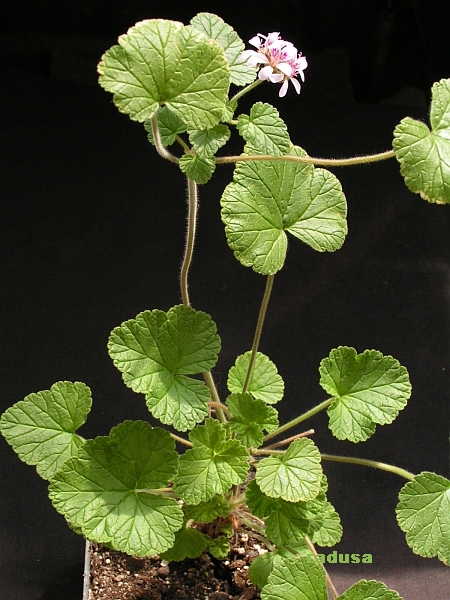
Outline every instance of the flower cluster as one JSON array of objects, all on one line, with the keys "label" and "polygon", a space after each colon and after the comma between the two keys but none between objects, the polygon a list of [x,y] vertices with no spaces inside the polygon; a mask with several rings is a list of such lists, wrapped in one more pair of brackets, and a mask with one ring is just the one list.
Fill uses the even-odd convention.
[{"label": "flower cluster", "polygon": [[297,49],[293,44],[280,38],[279,32],[272,32],[266,36],[262,34],[257,34],[248,42],[258,50],[246,50],[241,53],[240,58],[241,61],[247,61],[247,65],[253,67],[259,64],[266,65],[260,69],[258,76],[260,80],[268,80],[273,83],[279,83],[283,82],[279,94],[280,98],[286,95],[289,81],[291,81],[297,93],[300,93],[301,86],[299,82],[296,78],[299,75],[302,81],[304,81],[304,71],[308,65],[306,58]]}]

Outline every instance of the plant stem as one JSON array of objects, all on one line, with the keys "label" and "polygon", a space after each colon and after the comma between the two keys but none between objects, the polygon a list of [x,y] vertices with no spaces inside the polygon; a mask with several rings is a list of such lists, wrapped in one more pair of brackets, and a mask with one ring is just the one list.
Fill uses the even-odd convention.
[{"label": "plant stem", "polygon": [[[329,587],[334,598],[337,599],[339,595],[336,589],[333,584],[329,575],[323,564],[322,565],[323,569],[324,569],[328,586]],[[313,544],[307,535],[306,537],[305,535],[305,540],[311,551],[316,558],[317,556],[317,552]]]},{"label": "plant stem", "polygon": [[186,306],[190,306],[190,302],[188,288],[188,275],[192,259],[195,241],[198,204],[197,184],[189,178],[187,178],[188,190],[188,210],[187,225],[185,250],[180,275],[180,285],[182,300]]},{"label": "plant stem", "polygon": [[348,463],[361,465],[379,469],[390,472],[405,478],[405,479],[412,480],[416,477],[414,474],[406,470],[389,464],[371,460],[346,456],[333,455],[327,454],[321,454],[321,459],[330,461]]},{"label": "plant stem", "polygon": [[151,118],[151,123],[153,139],[157,152],[164,158],[174,163],[178,164],[179,161],[178,158],[171,154],[162,144],[159,130],[156,112]]},{"label": "plant stem", "polygon": [[224,412],[228,412],[228,407],[220,402],[210,401],[208,402],[208,406],[209,406],[216,409],[220,409],[224,411]]},{"label": "plant stem", "polygon": [[256,358],[257,353],[263,327],[268,305],[273,287],[273,283],[275,275],[274,274],[267,277],[266,286],[263,298],[261,305],[253,342],[250,360],[246,375],[245,381],[243,386],[242,393],[245,393],[248,387],[251,376]]},{"label": "plant stem", "polygon": [[290,437],[283,440],[270,445],[270,446],[265,447],[264,450],[267,450],[274,449],[280,446],[285,445],[294,441],[297,439],[311,435],[315,434],[314,428],[309,430]]},{"label": "plant stem", "polygon": [[261,155],[244,155],[220,157],[216,157],[216,164],[222,164],[233,163],[243,161],[288,161],[292,162],[312,164],[320,166],[337,167],[364,164],[390,159],[395,157],[394,151],[390,150],[384,152],[371,155],[367,155],[348,158],[334,159],[309,157],[307,156],[303,157],[286,155],[281,156]]},{"label": "plant stem", "polygon": [[334,398],[330,398],[325,401],[303,414],[268,434],[264,438],[264,442],[265,442],[277,436],[300,423],[306,420],[329,406],[333,402]]},{"label": "plant stem", "polygon": [[256,79],[256,80],[244,88],[233,97],[230,99],[229,103],[237,102],[240,98],[250,91],[255,88],[262,83],[262,80]]},{"label": "plant stem", "polygon": [[212,402],[215,407],[217,418],[221,423],[226,423],[227,420],[224,413],[223,409],[221,408],[222,404],[219,397],[211,372],[204,372],[203,375],[204,380],[208,387],[210,391]]},{"label": "plant stem", "polygon": [[193,447],[193,443],[173,433],[170,433],[170,436],[176,441],[184,445],[191,447]]}]

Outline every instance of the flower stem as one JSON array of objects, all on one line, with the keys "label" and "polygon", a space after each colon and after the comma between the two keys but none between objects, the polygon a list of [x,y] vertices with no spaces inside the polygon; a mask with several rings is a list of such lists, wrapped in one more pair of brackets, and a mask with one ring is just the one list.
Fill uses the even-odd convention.
[{"label": "flower stem", "polygon": [[322,460],[355,464],[366,466],[379,469],[390,472],[405,478],[405,479],[412,480],[416,477],[414,474],[406,470],[389,464],[371,460],[346,456],[333,455],[327,454],[321,454]]},{"label": "flower stem", "polygon": [[229,100],[230,104],[234,102],[236,102],[243,96],[255,88],[263,82],[262,80],[258,79],[256,79],[256,80],[244,88]]},{"label": "flower stem", "polygon": [[174,163],[178,164],[179,159],[173,155],[169,152],[167,150],[162,144],[159,130],[156,112],[151,118],[151,123],[153,139],[157,152],[164,158]]},{"label": "flower stem", "polygon": [[334,398],[330,398],[325,401],[303,414],[268,434],[264,438],[264,442],[265,442],[277,436],[300,423],[306,420],[329,406],[333,402]]},{"label": "flower stem", "polygon": [[[337,599],[339,595],[331,580],[331,579],[323,564],[322,565],[322,566],[325,572],[326,578],[327,583],[334,598]],[[307,535],[306,537],[305,535],[305,540],[311,551],[316,558],[317,556],[317,552],[313,544]]]},{"label": "flower stem", "polygon": [[303,156],[303,157],[286,155],[281,156],[261,155],[244,155],[220,157],[216,157],[216,164],[222,164],[233,163],[243,161],[288,161],[292,162],[312,164],[320,166],[338,167],[370,163],[389,159],[395,157],[394,151],[390,150],[385,152],[369,155],[338,159],[318,158]]},{"label": "flower stem", "polygon": [[266,282],[266,287],[260,309],[257,325],[255,331],[251,354],[250,360],[247,371],[242,391],[242,393],[245,393],[248,387],[255,362],[263,326],[273,286],[273,283],[275,275],[269,275]]},{"label": "flower stem", "polygon": [[185,250],[180,275],[180,285],[182,300],[186,306],[190,306],[190,302],[188,288],[188,276],[193,254],[196,232],[196,228],[198,205],[198,201],[197,184],[189,178],[187,178],[188,188],[188,215],[187,220],[186,243]]}]

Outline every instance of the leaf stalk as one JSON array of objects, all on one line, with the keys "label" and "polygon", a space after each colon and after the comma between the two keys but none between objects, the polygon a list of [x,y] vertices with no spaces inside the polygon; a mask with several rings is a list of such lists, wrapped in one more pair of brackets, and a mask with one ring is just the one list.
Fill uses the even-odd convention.
[{"label": "leaf stalk", "polygon": [[319,166],[332,167],[350,166],[355,165],[372,163],[394,158],[395,154],[393,150],[389,150],[384,152],[368,155],[336,159],[320,158],[305,156],[300,157],[288,155],[277,156],[265,155],[247,155],[243,154],[235,156],[216,157],[216,164],[226,164],[238,162],[261,161],[285,161],[310,164]]},{"label": "leaf stalk", "polygon": [[386,471],[400,476],[411,481],[415,478],[414,474],[402,468],[382,462],[372,460],[353,457],[327,454],[321,454],[322,460],[362,465]]},{"label": "leaf stalk", "polygon": [[328,407],[334,400],[334,398],[330,398],[303,414],[285,424],[272,432],[271,432],[264,437],[264,442],[265,442],[277,436],[291,428],[313,416]]}]

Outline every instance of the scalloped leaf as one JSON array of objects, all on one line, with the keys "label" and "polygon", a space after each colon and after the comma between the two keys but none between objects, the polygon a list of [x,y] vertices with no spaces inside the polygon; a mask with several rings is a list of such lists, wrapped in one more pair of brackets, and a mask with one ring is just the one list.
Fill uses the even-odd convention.
[{"label": "scalloped leaf", "polygon": [[268,582],[261,592],[261,600],[327,600],[328,596],[327,592],[325,571],[320,561],[311,556],[300,556],[294,560],[288,561],[284,561],[274,567],[268,578]]},{"label": "scalloped leaf", "polygon": [[301,543],[292,543],[288,546],[296,551],[296,555],[284,548],[281,548],[274,552],[267,552],[256,557],[250,565],[248,573],[250,581],[261,589],[267,584],[268,578],[275,567],[285,562],[291,561],[297,556],[308,556],[312,555],[311,551],[304,541]]},{"label": "scalloped leaf", "polygon": [[172,425],[180,431],[186,431],[205,418],[210,394],[204,382],[188,377],[209,370],[215,365],[220,347],[220,339],[216,332],[216,325],[207,314],[179,304],[166,312],[158,310],[141,312],[135,319],[127,321],[112,331],[108,344],[109,353],[115,365],[122,373],[125,384],[136,392],[146,394],[147,405],[154,416],[164,423]]},{"label": "scalloped leaf", "polygon": [[[313,165],[288,161],[259,161],[239,161],[234,172],[233,182],[226,187],[221,199],[222,210],[221,214],[229,247],[233,250],[235,256],[241,263],[264,275],[274,274],[283,267],[287,250],[287,231],[318,251],[335,251],[342,246],[347,232],[346,215],[346,201],[339,182],[333,174],[323,169],[314,169]],[[288,155],[307,156],[303,149],[293,146]]]},{"label": "scalloped leaf", "polygon": [[326,501],[322,506],[324,509],[323,519],[319,520],[318,524],[318,528],[315,528],[311,536],[311,541],[316,544],[322,547],[331,547],[337,544],[342,539],[343,529],[340,520],[339,514],[337,512],[330,502]]},{"label": "scalloped leaf", "polygon": [[164,552],[173,545],[176,531],[183,525],[183,512],[175,500],[158,494],[156,489],[166,487],[176,473],[178,458],[173,440],[168,432],[160,428],[152,428],[150,424],[142,421],[126,421],[112,429],[109,435],[87,441],[79,450],[77,456],[69,459],[53,477],[49,489],[49,496],[56,509],[88,539],[136,556],[147,556]]},{"label": "scalloped leaf", "polygon": [[287,128],[283,120],[280,118],[278,110],[268,103],[258,102],[252,106],[249,116],[242,114],[237,118],[237,128],[241,136],[258,152],[275,156],[281,156],[285,154],[290,150],[291,144]]},{"label": "scalloped leaf", "polygon": [[[170,111],[167,106],[158,108],[157,114],[158,126],[162,144],[166,147],[171,145],[175,142],[176,136],[185,132],[186,130],[186,126],[179,118],[179,117]],[[154,144],[152,129],[150,120],[146,120],[144,123],[144,127],[148,135],[148,139],[150,143]]]},{"label": "scalloped leaf", "polygon": [[243,86],[252,82],[256,76],[257,68],[248,67],[246,63],[239,60],[239,57],[245,47],[241,39],[231,26],[225,23],[221,18],[214,14],[204,12],[196,15],[190,22],[193,27],[203,33],[209,38],[214,39],[222,48],[228,61],[230,69],[230,82],[238,86]]},{"label": "scalloped leaf", "polygon": [[169,562],[176,561],[182,561],[188,558],[192,559],[200,556],[206,549],[208,545],[208,541],[207,537],[197,530],[190,527],[184,527],[176,532],[174,545],[166,551],[160,554],[160,558]]},{"label": "scalloped leaf", "polygon": [[50,479],[62,466],[66,460],[75,455],[84,441],[75,431],[85,423],[92,404],[91,391],[85,384],[78,382],[70,382],[64,381],[53,384],[50,389],[30,394],[23,400],[16,403],[2,414],[0,421],[0,430],[5,439],[13,448],[23,462],[30,465],[35,465],[38,473],[43,479]]},{"label": "scalloped leaf", "polygon": [[[246,390],[255,398],[262,400],[268,404],[275,404],[283,398],[284,392],[284,382],[282,378],[278,373],[276,366],[267,356],[260,352],[257,352],[251,376]],[[237,357],[235,364],[230,370],[228,376],[227,387],[231,393],[242,393],[251,356],[251,350],[242,355]]]},{"label": "scalloped leaf", "polygon": [[225,125],[220,124],[206,130],[197,130],[189,132],[189,139],[195,150],[197,155],[201,157],[210,157],[214,156],[219,148],[226,144],[230,137],[230,129]]},{"label": "scalloped leaf", "polygon": [[184,505],[184,510],[186,519],[192,519],[198,523],[210,523],[218,517],[226,518],[230,513],[230,509],[222,495],[217,495],[206,501],[193,506],[189,505]]},{"label": "scalloped leaf", "polygon": [[189,154],[184,154],[179,161],[179,166],[181,170],[188,177],[198,184],[205,184],[211,178],[216,166],[214,158],[210,157],[202,157]]},{"label": "scalloped leaf", "polygon": [[397,159],[401,165],[400,170],[407,186],[413,193],[419,193],[421,197],[429,202],[443,204],[450,203],[450,79],[444,79],[433,84],[430,114],[431,132],[426,124],[408,117],[404,118],[394,130],[393,148]]},{"label": "scalloped leaf", "polygon": [[401,529],[406,533],[406,541],[415,554],[425,557],[432,557],[437,556],[444,564],[450,565],[450,480],[430,472],[422,472],[404,486],[399,493],[399,502],[396,509],[397,520]]},{"label": "scalloped leaf", "polygon": [[277,411],[272,407],[266,404],[263,400],[253,399],[250,393],[244,394],[231,394],[226,401],[230,414],[228,424],[242,445],[248,448],[252,447],[257,448],[263,443],[264,435],[264,431],[268,433],[277,429],[279,424]]},{"label": "scalloped leaf", "polygon": [[230,79],[229,68],[224,52],[218,44],[193,27],[185,26],[181,22],[159,19],[139,21],[118,39],[119,44],[112,47],[104,54],[98,68],[100,75],[99,84],[114,95],[114,102],[120,111],[129,115],[131,119],[142,122],[152,117],[160,105],[166,104],[190,129],[204,129],[216,125],[221,119],[226,103]]},{"label": "scalloped leaf", "polygon": [[230,552],[230,544],[228,538],[224,536],[219,536],[218,538],[209,538],[208,549],[210,554],[217,559],[220,560],[226,559]]},{"label": "scalloped leaf", "polygon": [[236,440],[228,439],[226,427],[214,419],[206,419],[204,425],[198,426],[188,434],[194,448],[188,450],[180,458],[180,465],[178,473],[174,481],[174,490],[187,504],[194,505],[207,501],[217,494],[224,494],[233,485],[237,485],[243,482],[247,477],[249,455],[246,448]]},{"label": "scalloped leaf", "polygon": [[319,369],[321,387],[334,398],[334,402],[330,405],[327,412],[330,418],[329,426],[335,437],[355,442],[365,441],[374,433],[376,425],[390,424],[406,405],[411,393],[411,386],[407,370],[397,360],[390,356],[383,356],[379,351],[367,350],[358,355],[354,348],[342,346],[331,351],[329,357],[321,361]]},{"label": "scalloped leaf", "polygon": [[315,498],[319,494],[322,476],[319,450],[310,439],[302,438],[292,442],[284,454],[270,456],[261,460],[258,464],[256,475],[256,481],[262,492],[273,499],[279,497],[290,502],[307,501]]},{"label": "scalloped leaf", "polygon": [[361,580],[349,588],[341,595],[336,600],[402,600],[399,594],[395,591],[388,589],[384,583],[373,580]]}]

